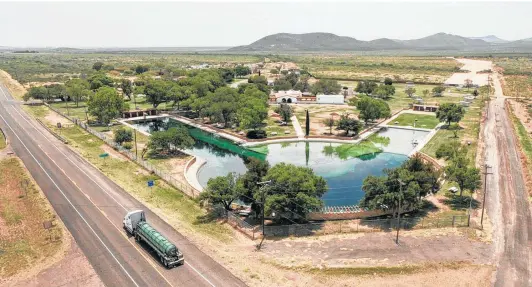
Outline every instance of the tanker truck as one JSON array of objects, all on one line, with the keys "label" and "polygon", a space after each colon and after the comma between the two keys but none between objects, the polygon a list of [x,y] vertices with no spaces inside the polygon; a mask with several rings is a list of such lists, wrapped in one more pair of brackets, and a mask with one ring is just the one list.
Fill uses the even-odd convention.
[{"label": "tanker truck", "polygon": [[141,210],[136,210],[127,213],[123,221],[124,227],[130,234],[134,236],[137,242],[144,242],[152,248],[157,254],[163,265],[168,268],[175,266],[184,264],[184,255],[179,251],[175,245],[170,242],[161,234],[146,222],[145,212]]}]

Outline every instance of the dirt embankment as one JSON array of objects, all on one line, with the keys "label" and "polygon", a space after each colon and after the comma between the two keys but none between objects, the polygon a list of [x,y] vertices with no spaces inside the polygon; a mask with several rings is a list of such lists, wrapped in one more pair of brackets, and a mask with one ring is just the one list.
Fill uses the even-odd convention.
[{"label": "dirt embankment", "polygon": [[20,100],[21,100],[23,96],[27,91],[19,82],[12,78],[10,74],[2,70],[0,70],[0,83],[4,84],[9,90],[14,97]]},{"label": "dirt embankment", "polygon": [[[56,215],[45,196],[31,177],[21,161],[16,157],[10,154],[10,146],[0,150],[0,286],[48,286],[77,285],[82,282],[84,286],[103,286],[100,280],[60,219]],[[45,228],[45,224],[51,224]]]}]

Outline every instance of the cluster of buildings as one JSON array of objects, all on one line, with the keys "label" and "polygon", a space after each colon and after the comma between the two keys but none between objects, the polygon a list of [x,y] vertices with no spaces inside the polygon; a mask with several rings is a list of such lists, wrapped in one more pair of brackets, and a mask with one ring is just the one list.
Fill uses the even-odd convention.
[{"label": "cluster of buildings", "polygon": [[289,90],[287,91],[280,91],[276,92],[272,91],[269,97],[269,102],[273,104],[278,103],[278,104],[283,103],[303,103],[326,104],[345,104],[346,95],[313,95],[308,92],[303,92],[296,90]]}]

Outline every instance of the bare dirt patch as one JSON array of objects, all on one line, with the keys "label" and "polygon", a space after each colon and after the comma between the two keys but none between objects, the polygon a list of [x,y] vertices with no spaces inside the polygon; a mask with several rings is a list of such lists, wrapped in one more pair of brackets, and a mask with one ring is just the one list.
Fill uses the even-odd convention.
[{"label": "bare dirt patch", "polygon": [[[331,135],[329,127],[323,124],[323,120],[327,118],[332,118],[337,121],[343,113],[348,112],[354,117],[354,108],[350,106],[344,105],[308,104],[303,105],[294,105],[294,112],[298,118],[299,121],[304,124],[305,118],[305,110],[309,109],[310,123],[310,135],[323,135],[327,136]],[[344,136],[344,131],[338,131],[333,127],[332,131],[332,135],[337,136]]]},{"label": "bare dirt patch", "polygon": [[50,112],[45,116],[45,120],[46,120],[55,126],[59,123],[63,126],[65,127],[69,127],[74,125],[73,123],[55,112]]},{"label": "bare dirt patch", "polygon": [[[511,99],[507,101],[511,104],[512,110],[514,114],[524,126],[528,133],[532,133],[532,112],[530,112],[529,114],[529,109],[532,111],[532,101],[528,100],[527,101],[519,102]],[[530,107],[526,106],[530,105]]]},{"label": "bare dirt patch", "polygon": [[22,99],[23,95],[27,92],[23,85],[22,86],[19,82],[12,78],[10,74],[2,70],[0,70],[0,82],[4,84],[9,90],[14,97],[20,100]]},{"label": "bare dirt patch", "polygon": [[186,181],[184,174],[185,169],[188,162],[193,157],[186,154],[180,154],[173,157],[167,159],[163,159],[149,160],[153,163],[160,169],[164,172],[169,174],[173,177],[183,182],[187,182]]},{"label": "bare dirt patch", "polygon": [[[64,237],[65,232],[61,222],[56,216],[48,202],[38,187],[28,175],[20,160],[15,157],[10,157],[0,161],[0,216],[1,220],[0,229],[0,251],[0,280],[22,273],[28,274],[33,270],[41,268],[47,265],[49,259],[54,257],[68,242]],[[52,221],[52,228],[45,230],[43,226],[43,221]]]},{"label": "bare dirt patch", "polygon": [[119,152],[118,152],[106,144],[103,144],[99,147],[106,153],[108,153],[111,158],[117,159],[121,161],[127,161],[128,159],[126,156]]}]

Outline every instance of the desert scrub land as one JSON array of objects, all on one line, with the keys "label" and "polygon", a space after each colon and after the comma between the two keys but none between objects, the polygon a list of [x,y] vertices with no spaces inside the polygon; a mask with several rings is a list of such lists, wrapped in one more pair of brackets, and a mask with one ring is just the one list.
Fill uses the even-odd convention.
[{"label": "desert scrub land", "polygon": [[[28,175],[24,167],[17,157],[0,158],[0,279],[9,277],[20,273],[29,268],[42,262],[56,254],[63,244],[64,234],[61,223],[55,219],[55,215],[46,199]],[[46,231],[43,227],[43,221],[52,221],[52,228]]]},{"label": "desert scrub land", "polygon": [[339,54],[335,55],[322,55],[294,56],[290,59],[304,69],[306,68],[312,75],[318,78],[331,78],[341,80],[375,80],[380,81],[387,77],[393,78],[396,82],[403,82],[410,81],[422,83],[442,83],[453,73],[459,71],[461,64],[450,58],[438,57],[405,57],[383,56],[360,56],[352,55]]},{"label": "desert scrub land", "polygon": [[261,56],[242,55],[205,54],[183,53],[179,54],[171,53],[131,53],[131,54],[75,53],[17,54],[0,54],[0,68],[6,71],[22,84],[38,82],[63,82],[72,77],[79,77],[90,72],[94,63],[100,61],[106,64],[102,69],[112,74],[119,74],[129,70],[131,76],[135,73],[131,68],[138,65],[148,65],[152,74],[164,69],[182,69],[188,66],[204,64],[224,66],[229,65],[247,63],[255,63],[263,60]]},{"label": "desert scrub land", "polygon": [[521,97],[532,98],[532,57],[513,57],[509,58],[496,58],[493,63],[498,66],[504,76],[503,87],[503,92],[505,96],[514,97]]}]

